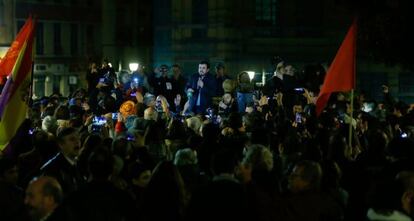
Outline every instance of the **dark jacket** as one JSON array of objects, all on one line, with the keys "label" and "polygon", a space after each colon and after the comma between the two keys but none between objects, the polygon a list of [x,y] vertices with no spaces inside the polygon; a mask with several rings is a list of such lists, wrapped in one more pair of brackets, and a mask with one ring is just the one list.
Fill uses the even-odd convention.
[{"label": "dark jacket", "polygon": [[56,156],[51,159],[41,167],[41,174],[44,175],[55,177],[61,185],[64,194],[66,195],[73,192],[85,183],[85,179],[81,175],[79,169],[75,166],[71,165],[63,155],[62,153],[58,153]]},{"label": "dark jacket", "polygon": [[79,190],[75,192],[63,201],[63,202],[54,212],[49,218],[48,220],[66,221],[93,220],[101,220],[122,221],[137,220],[134,213],[135,205],[132,197],[125,191],[118,189],[112,184],[108,182],[102,182],[94,181],[87,184]]},{"label": "dark jacket", "polygon": [[[193,105],[191,106],[195,107],[197,103],[197,99],[200,93],[200,110],[203,110],[203,112],[209,107],[211,107],[212,103],[212,97],[215,96],[216,90],[216,84],[215,77],[208,73],[205,74],[202,80],[204,84],[203,88],[198,88],[198,82],[200,75],[197,73],[192,75],[188,83],[187,88],[188,89],[190,88],[194,90],[194,92],[192,96],[192,99]],[[194,108],[193,109],[194,112]]]}]

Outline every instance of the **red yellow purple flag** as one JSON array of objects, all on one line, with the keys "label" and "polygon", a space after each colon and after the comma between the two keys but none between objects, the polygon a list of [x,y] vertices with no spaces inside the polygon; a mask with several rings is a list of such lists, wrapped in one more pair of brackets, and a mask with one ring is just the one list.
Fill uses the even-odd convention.
[{"label": "red yellow purple flag", "polygon": [[355,85],[356,45],[357,27],[357,23],[355,19],[349,30],[338,51],[330,67],[327,72],[320,92],[318,98],[316,102],[316,112],[318,116],[322,111],[326,105],[332,92],[347,91],[354,89]]},{"label": "red yellow purple flag", "polygon": [[[4,150],[4,149],[15,134],[17,130],[25,119],[28,108],[28,104],[30,92],[33,55],[34,32],[35,26],[31,17],[29,17],[19,34],[11,47],[7,53],[6,57],[10,54],[10,59],[5,63],[0,63],[0,65],[10,65],[11,59],[14,55],[15,52],[17,55],[10,74],[0,96],[0,151]],[[0,67],[0,69],[5,70],[9,67]],[[18,51],[17,48],[21,48]]]},{"label": "red yellow purple flag", "polygon": [[[6,53],[6,55],[1,59],[0,64],[0,81],[5,77],[9,76],[11,73],[14,66],[16,62],[16,60],[23,45],[32,30],[33,24],[33,20],[31,15],[20,30],[16,37],[11,46]],[[4,82],[0,82],[1,83],[6,83]]]}]

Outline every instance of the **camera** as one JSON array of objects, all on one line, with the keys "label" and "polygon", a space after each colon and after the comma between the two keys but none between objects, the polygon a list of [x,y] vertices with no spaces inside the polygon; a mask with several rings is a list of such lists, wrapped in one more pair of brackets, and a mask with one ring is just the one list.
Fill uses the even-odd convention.
[{"label": "camera", "polygon": [[135,76],[132,80],[132,83],[131,81],[130,86],[132,89],[140,87],[139,86],[139,79],[136,77]]},{"label": "camera", "polygon": [[97,116],[96,116],[93,118],[92,125],[99,126],[103,126],[107,122],[105,117]]},{"label": "camera", "polygon": [[305,89],[303,88],[294,88],[294,91],[297,93],[301,94],[305,93]]},{"label": "camera", "polygon": [[220,115],[215,114],[215,112],[212,108],[208,108],[207,111],[207,115],[204,116],[214,124],[219,125],[222,121],[222,117],[221,119]]},{"label": "camera", "polygon": [[155,102],[155,108],[157,112],[163,112],[162,102],[160,98],[157,98]]},{"label": "camera", "polygon": [[133,135],[129,134],[126,136],[126,139],[129,141],[134,141],[135,139],[135,137]]},{"label": "camera", "polygon": [[374,105],[375,104],[371,103],[364,102],[363,104],[362,111],[366,112],[367,113],[372,112],[374,109]]},{"label": "camera", "polygon": [[295,121],[297,124],[301,124],[302,122],[302,114],[300,113],[296,113],[295,117]]}]

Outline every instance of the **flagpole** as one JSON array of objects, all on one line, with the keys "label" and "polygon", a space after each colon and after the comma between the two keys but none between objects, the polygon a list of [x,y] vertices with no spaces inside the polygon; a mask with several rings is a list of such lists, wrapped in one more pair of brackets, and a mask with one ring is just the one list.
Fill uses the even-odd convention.
[{"label": "flagpole", "polygon": [[352,148],[352,140],[353,136],[352,135],[353,129],[352,125],[353,121],[354,103],[354,89],[351,90],[351,94],[350,109],[351,113],[350,114],[349,131],[349,141],[348,139],[349,144],[349,148]]},{"label": "flagpole", "polygon": [[[355,81],[354,79],[354,84],[352,89],[351,92],[351,103],[350,101],[351,108],[350,106],[351,110],[350,117],[351,117],[349,127],[349,148],[351,148],[353,149],[352,145],[353,135],[353,129],[352,125],[353,121],[354,105],[354,93],[355,85]],[[354,76],[352,77],[356,78],[356,43],[356,39],[355,39],[353,47],[354,47],[355,55],[353,58],[354,60],[353,70]],[[355,17],[353,22],[355,25],[356,26],[357,24],[357,17]],[[355,35],[356,37],[356,32],[358,31],[355,31]],[[358,28],[354,28],[356,29]]]},{"label": "flagpole", "polygon": [[33,90],[34,86],[33,88],[34,78],[34,61],[32,61],[31,70],[31,78],[30,89],[28,103],[29,108],[31,108],[33,103],[33,92],[34,94]]}]

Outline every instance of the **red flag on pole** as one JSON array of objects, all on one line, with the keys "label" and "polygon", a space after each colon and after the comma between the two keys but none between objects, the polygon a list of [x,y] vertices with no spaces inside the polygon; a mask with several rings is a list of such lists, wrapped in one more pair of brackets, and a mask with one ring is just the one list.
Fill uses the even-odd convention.
[{"label": "red flag on pole", "polygon": [[355,88],[355,84],[356,46],[357,24],[355,19],[347,34],[332,63],[329,68],[327,73],[316,103],[316,112],[318,117],[326,105],[332,92],[349,91]]},{"label": "red flag on pole", "polygon": [[15,64],[17,58],[21,50],[23,45],[28,38],[31,33],[33,29],[33,20],[31,15],[20,30],[16,37],[11,46],[8,50],[5,56],[1,59],[0,64],[0,80],[1,82],[4,77],[6,77],[10,75]]}]

